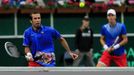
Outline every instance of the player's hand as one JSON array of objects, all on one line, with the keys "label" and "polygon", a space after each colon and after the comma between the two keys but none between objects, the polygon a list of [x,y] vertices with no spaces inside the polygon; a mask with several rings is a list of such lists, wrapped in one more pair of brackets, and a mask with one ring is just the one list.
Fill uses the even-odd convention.
[{"label": "player's hand", "polygon": [[43,58],[45,59],[44,62],[46,63],[50,63],[51,62],[53,58],[52,54],[46,53],[44,53]]},{"label": "player's hand", "polygon": [[78,57],[78,55],[72,52],[69,52],[69,53],[73,60],[76,60]]},{"label": "player's hand", "polygon": [[28,52],[25,57],[28,61],[34,61],[34,60],[31,53],[29,52]]},{"label": "player's hand", "polygon": [[110,52],[114,50],[114,49],[115,48],[111,47],[106,50],[109,52]]}]

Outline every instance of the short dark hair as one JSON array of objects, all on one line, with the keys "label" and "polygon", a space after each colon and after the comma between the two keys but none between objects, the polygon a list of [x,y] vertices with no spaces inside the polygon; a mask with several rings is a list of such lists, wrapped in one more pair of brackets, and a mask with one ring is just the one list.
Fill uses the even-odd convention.
[{"label": "short dark hair", "polygon": [[35,11],[34,11],[30,13],[29,18],[31,21],[32,19],[32,14],[41,14],[39,12]]}]

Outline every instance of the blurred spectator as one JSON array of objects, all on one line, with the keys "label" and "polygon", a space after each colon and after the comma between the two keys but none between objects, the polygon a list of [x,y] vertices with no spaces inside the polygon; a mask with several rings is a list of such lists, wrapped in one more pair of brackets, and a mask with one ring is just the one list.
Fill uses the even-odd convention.
[{"label": "blurred spectator", "polygon": [[125,0],[106,0],[105,2],[109,5],[116,5],[120,6],[125,3]]},{"label": "blurred spectator", "polygon": [[67,3],[67,0],[57,0],[57,2],[58,4],[63,6],[66,1]]},{"label": "blurred spectator", "polygon": [[26,5],[26,1],[25,0],[21,0],[19,1],[20,5],[24,6],[22,5]]},{"label": "blurred spectator", "polygon": [[2,0],[2,6],[15,7],[19,7],[20,5],[21,4],[22,4],[21,2],[23,1],[23,3],[23,5],[25,0],[6,0]]},{"label": "blurred spectator", "polygon": [[125,3],[125,0],[95,0],[96,3],[104,3],[108,5],[116,5],[120,6]]},{"label": "blurred spectator", "polygon": [[134,4],[134,0],[128,0],[128,4],[131,4],[129,5]]},{"label": "blurred spectator", "polygon": [[45,4],[43,0],[35,0],[36,3],[37,1],[37,7],[45,7]]},{"label": "blurred spectator", "polygon": [[99,2],[102,3],[108,0],[95,0],[95,2]]},{"label": "blurred spectator", "polygon": [[21,1],[23,5],[23,3],[27,5],[31,5],[36,4],[36,1],[38,0],[20,0],[20,3]]},{"label": "blurred spectator", "polygon": [[95,2],[96,3],[92,4],[92,7],[93,11],[106,11],[107,9],[107,7],[106,0],[95,0]]},{"label": "blurred spectator", "polygon": [[20,5],[21,8],[25,7],[32,8],[36,7],[38,4],[37,5],[37,0],[21,0],[19,1]]},{"label": "blurred spectator", "polygon": [[10,7],[10,1],[8,0],[2,0],[2,7],[6,8],[6,9]]},{"label": "blurred spectator", "polygon": [[90,6],[96,1],[94,0],[80,0],[82,2],[83,1],[87,4],[86,5]]},{"label": "blurred spectator", "polygon": [[57,0],[44,0],[44,1],[46,5],[46,6],[50,7],[48,6],[52,7],[56,7],[57,5]]},{"label": "blurred spectator", "polygon": [[1,6],[2,0],[0,0],[0,8]]},{"label": "blurred spectator", "polygon": [[31,5],[33,5],[34,1],[35,0],[26,0],[26,4]]},{"label": "blurred spectator", "polygon": [[2,5],[9,5],[10,4],[10,0],[2,0]]}]

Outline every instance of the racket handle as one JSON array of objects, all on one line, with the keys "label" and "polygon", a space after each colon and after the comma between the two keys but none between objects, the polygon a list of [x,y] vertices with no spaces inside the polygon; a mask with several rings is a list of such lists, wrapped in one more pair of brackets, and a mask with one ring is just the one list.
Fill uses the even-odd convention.
[{"label": "racket handle", "polygon": [[41,58],[42,58],[42,55],[38,56],[37,56],[33,59],[36,61]]}]

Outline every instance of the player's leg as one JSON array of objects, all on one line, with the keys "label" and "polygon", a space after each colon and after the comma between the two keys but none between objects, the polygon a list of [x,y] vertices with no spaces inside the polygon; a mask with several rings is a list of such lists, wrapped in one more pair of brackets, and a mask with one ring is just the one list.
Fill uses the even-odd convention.
[{"label": "player's leg", "polygon": [[111,55],[106,51],[105,50],[102,54],[101,58],[100,58],[98,63],[97,63],[96,67],[105,67],[110,65],[111,59]]},{"label": "player's leg", "polygon": [[117,66],[122,67],[126,67],[127,65],[127,59],[126,54],[124,54],[120,56],[114,56],[113,57],[112,56],[113,60]]}]

